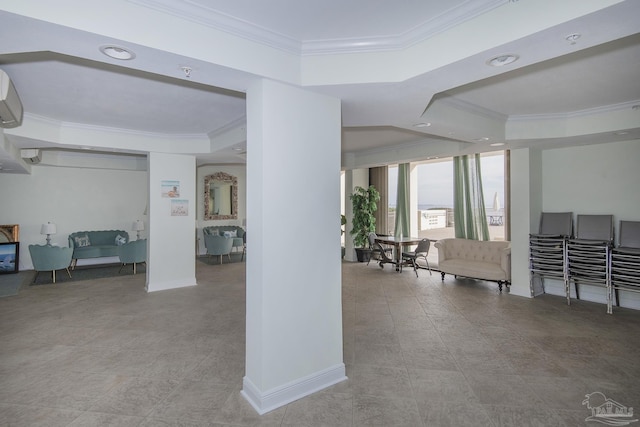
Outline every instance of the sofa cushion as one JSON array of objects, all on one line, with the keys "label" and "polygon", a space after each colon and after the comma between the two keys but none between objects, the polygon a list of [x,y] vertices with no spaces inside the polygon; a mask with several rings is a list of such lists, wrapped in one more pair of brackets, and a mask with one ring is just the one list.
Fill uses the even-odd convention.
[{"label": "sofa cushion", "polygon": [[73,252],[73,258],[80,259],[106,257],[118,256],[118,252],[119,246],[113,245],[92,245],[84,247],[76,247]]},{"label": "sofa cushion", "polygon": [[86,235],[74,237],[75,245],[76,247],[80,248],[90,246],[91,244],[89,236],[85,234]]}]

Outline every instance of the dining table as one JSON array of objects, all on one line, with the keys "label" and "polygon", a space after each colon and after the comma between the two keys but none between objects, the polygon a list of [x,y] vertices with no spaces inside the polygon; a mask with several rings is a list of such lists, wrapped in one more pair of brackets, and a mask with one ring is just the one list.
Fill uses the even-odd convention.
[{"label": "dining table", "polygon": [[393,254],[396,267],[396,271],[400,271],[400,268],[402,260],[402,251],[404,247],[409,246],[416,245],[423,239],[422,237],[394,236],[380,236],[380,235],[376,237],[376,241],[382,244],[391,245],[394,247]]}]

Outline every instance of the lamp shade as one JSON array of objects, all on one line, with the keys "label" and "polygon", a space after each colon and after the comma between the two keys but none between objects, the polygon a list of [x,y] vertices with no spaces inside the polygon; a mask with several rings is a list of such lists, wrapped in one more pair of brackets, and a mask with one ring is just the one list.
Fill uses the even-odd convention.
[{"label": "lamp shade", "polygon": [[140,231],[144,230],[144,222],[140,221],[141,220],[137,220],[133,222],[132,226],[132,230],[135,231]]},{"label": "lamp shade", "polygon": [[42,224],[41,230],[41,234],[46,235],[56,234],[57,230],[56,225],[52,223],[49,222],[45,224]]}]

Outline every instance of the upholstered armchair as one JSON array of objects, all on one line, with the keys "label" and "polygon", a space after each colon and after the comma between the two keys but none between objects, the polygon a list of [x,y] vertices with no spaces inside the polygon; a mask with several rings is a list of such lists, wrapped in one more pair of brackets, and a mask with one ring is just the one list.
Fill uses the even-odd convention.
[{"label": "upholstered armchair", "polygon": [[230,261],[230,253],[232,250],[234,242],[234,238],[221,236],[217,235],[213,235],[205,234],[204,237],[205,241],[205,245],[208,255],[216,255],[220,256],[220,264],[222,264],[222,256],[227,255]]},{"label": "upholstered armchair", "polygon": [[29,245],[29,250],[34,268],[36,272],[33,282],[34,284],[36,282],[39,272],[44,271],[52,271],[52,282],[56,284],[56,270],[65,269],[71,279],[69,268],[71,263],[73,251],[73,248],[67,247],[62,247],[46,245]]},{"label": "upholstered armchair", "polygon": [[147,239],[140,239],[128,242],[118,247],[118,255],[122,264],[119,273],[126,264],[133,264],[133,274],[136,274],[136,267],[137,263],[146,263],[147,255]]}]

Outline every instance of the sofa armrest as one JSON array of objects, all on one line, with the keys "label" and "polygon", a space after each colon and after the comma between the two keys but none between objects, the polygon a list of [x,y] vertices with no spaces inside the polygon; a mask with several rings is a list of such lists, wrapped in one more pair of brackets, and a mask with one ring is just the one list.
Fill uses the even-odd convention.
[{"label": "sofa armrest", "polygon": [[437,249],[438,251],[438,262],[443,261],[447,259],[446,254],[445,245],[446,247],[446,242],[443,240],[437,240],[434,245]]}]

